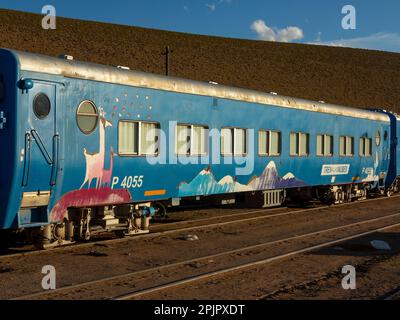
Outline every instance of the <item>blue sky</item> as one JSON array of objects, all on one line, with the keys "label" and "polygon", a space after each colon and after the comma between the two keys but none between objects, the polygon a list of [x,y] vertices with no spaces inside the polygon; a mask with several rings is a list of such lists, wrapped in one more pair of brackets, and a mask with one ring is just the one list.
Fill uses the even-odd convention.
[{"label": "blue sky", "polygon": [[[237,38],[308,43],[316,43],[400,52],[400,0],[331,0],[327,1],[315,0],[131,0],[96,1],[92,0],[37,0],[33,1],[19,0],[1,0],[0,8],[5,8],[40,13],[43,5],[50,4],[55,6],[58,16],[68,17],[175,31]],[[344,16],[341,12],[343,5],[352,5],[356,8],[357,16],[357,30],[343,30],[341,21]]]}]

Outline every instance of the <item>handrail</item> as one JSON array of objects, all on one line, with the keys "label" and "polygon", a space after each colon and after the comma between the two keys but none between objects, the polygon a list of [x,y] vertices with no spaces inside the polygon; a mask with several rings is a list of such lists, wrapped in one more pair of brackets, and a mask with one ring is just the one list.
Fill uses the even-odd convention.
[{"label": "handrail", "polygon": [[30,171],[31,155],[31,135],[28,131],[25,135],[25,144],[24,163],[23,176],[22,183],[22,187],[26,187],[28,183],[29,175]]},{"label": "handrail", "polygon": [[53,165],[53,161],[47,151],[39,135],[35,129],[32,129],[31,132],[40,150],[46,161],[49,165]]},{"label": "handrail", "polygon": [[55,134],[53,137],[53,161],[52,168],[50,185],[52,186],[56,185],[57,180],[58,176],[59,164],[59,134]]}]

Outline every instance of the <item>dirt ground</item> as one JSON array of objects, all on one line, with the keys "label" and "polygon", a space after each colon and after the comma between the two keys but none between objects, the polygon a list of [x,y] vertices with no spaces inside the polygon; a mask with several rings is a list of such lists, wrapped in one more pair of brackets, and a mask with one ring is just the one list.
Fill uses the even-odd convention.
[{"label": "dirt ground", "polygon": [[[57,271],[57,288],[124,274],[141,271],[145,273],[107,283],[103,283],[81,288],[65,293],[51,293],[51,299],[101,299],[118,296],[122,294],[177,279],[274,256],[343,236],[398,222],[399,218],[393,217],[379,223],[353,227],[323,235],[316,235],[300,241],[287,241],[261,249],[252,249],[218,258],[208,259],[159,270],[158,267],[268,242],[329,228],[355,223],[381,216],[373,208],[380,207],[382,216],[397,213],[400,202],[400,198],[361,203],[348,206],[327,208],[290,215],[190,231],[199,237],[198,241],[183,241],[181,232],[152,238],[133,238],[113,243],[68,248],[62,251],[46,252],[36,255],[0,259],[0,299],[6,299],[42,291],[41,284],[42,277],[41,270],[44,265],[53,265]],[[362,265],[366,259],[386,257],[398,259],[399,245],[395,243],[399,237],[394,230],[389,242],[394,245],[391,252],[378,252],[371,249],[365,250],[363,246],[356,246],[346,255],[345,251],[319,252],[286,259],[252,269],[175,290],[145,298],[160,299],[168,298],[191,299],[256,299],[269,294],[268,299],[288,299],[297,295],[303,298],[304,292],[299,293],[292,289],[298,284],[318,281],[317,285],[322,287],[324,279],[333,280],[326,275],[336,274],[338,269],[347,264]],[[383,287],[382,294],[386,288],[392,290],[398,280],[398,274],[386,274],[389,269],[376,275],[380,280],[391,281],[392,287]],[[380,282],[372,281],[371,287],[380,285]],[[153,271],[144,272],[144,270],[157,268]],[[376,297],[371,293],[370,298]]]},{"label": "dirt ground", "polygon": [[376,108],[399,111],[400,87],[400,54],[365,50],[244,40],[231,39],[185,34],[94,22],[57,18],[57,30],[42,30],[41,25],[42,16],[33,14],[0,9],[0,47],[4,47],[56,56],[63,54],[73,55],[75,59],[111,65],[124,65],[137,70],[161,74],[165,73],[165,59],[162,53],[168,44],[174,51],[171,57],[171,75],[203,81],[215,81],[222,84],[268,92],[272,91],[284,95],[358,107]]}]

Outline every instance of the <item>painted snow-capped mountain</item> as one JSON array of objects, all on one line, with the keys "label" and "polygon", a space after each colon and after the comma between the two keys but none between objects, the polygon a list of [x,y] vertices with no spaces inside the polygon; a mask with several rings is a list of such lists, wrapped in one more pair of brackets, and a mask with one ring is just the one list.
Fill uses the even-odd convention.
[{"label": "painted snow-capped mountain", "polygon": [[[254,190],[265,190],[285,188],[289,188],[302,187],[306,186],[305,182],[296,178],[293,173],[289,172],[282,179],[279,175],[275,162],[271,161],[267,166],[260,177],[258,179],[258,186]],[[254,183],[252,186],[254,187]]]},{"label": "painted snow-capped mountain", "polygon": [[189,183],[182,183],[179,188],[179,197],[192,196],[203,195],[218,194],[229,193],[233,192],[233,183],[231,183],[226,179],[221,180],[221,183],[218,183],[215,178],[211,171],[207,169],[202,171]]},{"label": "painted snow-capped mountain", "polygon": [[290,173],[286,174],[283,178],[282,177],[278,183],[277,182],[276,188],[296,188],[307,186],[307,184],[303,181],[296,178],[293,174],[289,172]]},{"label": "painted snow-capped mountain", "polygon": [[190,183],[182,183],[179,187],[179,197],[218,194],[223,194],[235,192],[241,192],[287,188],[303,187],[307,185],[304,181],[298,179],[291,173],[287,173],[282,179],[279,175],[275,162],[271,161],[266,167],[259,177],[254,176],[247,185],[242,184],[238,182],[231,176],[224,176],[218,183],[217,181],[209,168],[200,172]]},{"label": "painted snow-capped mountain", "polygon": [[271,161],[264,170],[260,177],[259,178],[259,182],[257,187],[256,190],[265,190],[274,189],[281,179],[277,170],[275,163]]}]

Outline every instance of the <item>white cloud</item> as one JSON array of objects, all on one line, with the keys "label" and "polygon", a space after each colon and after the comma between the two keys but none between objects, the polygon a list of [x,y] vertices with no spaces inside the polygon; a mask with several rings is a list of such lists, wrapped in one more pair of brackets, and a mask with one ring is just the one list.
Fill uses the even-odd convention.
[{"label": "white cloud", "polygon": [[282,29],[272,28],[266,25],[265,21],[260,19],[252,22],[251,28],[258,36],[260,40],[270,41],[285,42],[289,42],[302,39],[304,36],[303,30],[298,27],[290,26]]},{"label": "white cloud", "polygon": [[322,40],[322,32],[319,32],[318,31],[317,36],[315,41],[317,42],[321,42]]},{"label": "white cloud", "polygon": [[216,11],[217,7],[224,3],[229,4],[233,1],[231,0],[220,0],[212,4],[206,4],[206,8],[207,6],[212,12]]},{"label": "white cloud", "polygon": [[206,4],[206,5],[213,13],[216,9],[216,4]]},{"label": "white cloud", "polygon": [[377,33],[367,36],[347,39],[343,39],[328,41],[317,41],[311,44],[326,45],[331,46],[346,47],[366,49],[397,52],[400,52],[400,33],[382,33]]}]

